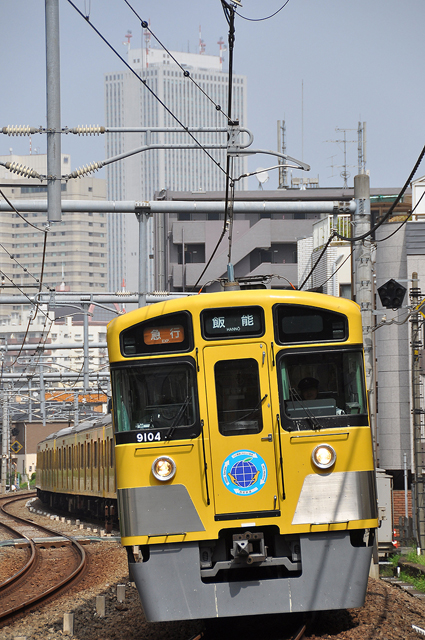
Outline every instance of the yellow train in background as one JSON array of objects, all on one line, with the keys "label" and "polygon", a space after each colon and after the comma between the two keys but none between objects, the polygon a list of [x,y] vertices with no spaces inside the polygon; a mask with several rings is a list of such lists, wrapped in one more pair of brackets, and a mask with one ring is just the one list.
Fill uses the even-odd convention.
[{"label": "yellow train in background", "polygon": [[242,290],[192,296],[150,305],[114,319],[108,326],[108,345],[112,384],[117,496],[122,544],[127,548],[130,574],[136,584],[147,619],[153,621],[239,616],[361,607],[364,601],[377,519],[375,473],[365,385],[361,316],[358,305],[345,299],[298,291]]},{"label": "yellow train in background", "polygon": [[114,439],[111,414],[84,421],[76,425],[70,425],[50,435],[37,446],[37,473],[36,484],[38,496],[42,502],[52,507],[77,516],[88,516],[101,520],[105,519],[105,526],[109,531],[117,517]]}]

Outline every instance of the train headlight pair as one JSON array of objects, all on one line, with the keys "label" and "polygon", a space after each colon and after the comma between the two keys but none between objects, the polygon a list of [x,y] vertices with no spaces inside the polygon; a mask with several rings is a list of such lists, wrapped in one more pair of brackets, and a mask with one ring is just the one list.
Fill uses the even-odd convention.
[{"label": "train headlight pair", "polygon": [[161,456],[154,461],[152,465],[152,472],[155,478],[160,481],[167,481],[173,478],[176,472],[176,465],[173,459],[167,456]]},{"label": "train headlight pair", "polygon": [[328,469],[333,466],[336,460],[336,453],[332,446],[325,444],[320,444],[313,449],[312,456],[312,460],[315,465],[320,469]]}]

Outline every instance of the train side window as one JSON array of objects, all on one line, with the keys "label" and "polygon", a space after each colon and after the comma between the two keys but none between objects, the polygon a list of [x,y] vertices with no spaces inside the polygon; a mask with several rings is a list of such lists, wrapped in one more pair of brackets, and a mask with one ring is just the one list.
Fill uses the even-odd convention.
[{"label": "train side window", "polygon": [[84,445],[82,444],[80,444],[80,468],[83,468],[84,466]]},{"label": "train side window", "polygon": [[61,469],[62,469],[62,453],[61,449],[59,449],[58,454],[58,468]]},{"label": "train side window", "polygon": [[88,442],[87,445],[87,457],[86,462],[87,468],[89,468],[91,463],[91,456],[90,458],[91,451],[90,442]]},{"label": "train side window", "polygon": [[109,441],[110,453],[109,459],[110,463],[110,467],[112,468],[114,463],[114,445],[112,437]]},{"label": "train side window", "polygon": [[95,469],[97,466],[97,442],[94,442],[93,445],[93,465]]},{"label": "train side window", "polygon": [[258,361],[248,358],[239,360],[225,360],[217,362],[214,367],[219,431],[222,435],[229,436],[260,433],[263,427],[262,416],[262,407],[258,367]]}]

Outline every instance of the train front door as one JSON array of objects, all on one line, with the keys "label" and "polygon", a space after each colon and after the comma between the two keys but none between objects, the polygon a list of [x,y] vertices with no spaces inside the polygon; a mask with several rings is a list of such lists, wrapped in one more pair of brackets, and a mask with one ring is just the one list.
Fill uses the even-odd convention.
[{"label": "train front door", "polygon": [[268,367],[268,357],[265,343],[207,347],[204,350],[209,432],[212,459],[215,508],[216,521],[235,519],[253,523],[256,518],[277,515],[278,503],[276,464]]}]

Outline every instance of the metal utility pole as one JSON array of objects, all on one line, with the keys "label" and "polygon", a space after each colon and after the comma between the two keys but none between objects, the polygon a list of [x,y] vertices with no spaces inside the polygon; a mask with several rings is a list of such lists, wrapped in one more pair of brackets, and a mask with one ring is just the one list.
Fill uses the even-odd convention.
[{"label": "metal utility pole", "polygon": [[61,222],[61,137],[60,106],[60,57],[59,34],[59,0],[45,0],[46,51],[46,95],[47,117],[47,182],[48,222]]},{"label": "metal utility pole", "polygon": [[1,493],[5,493],[6,489],[7,463],[9,454],[9,439],[8,416],[8,393],[6,389],[3,389],[2,426],[2,447],[1,470]]},{"label": "metal utility pole", "polygon": [[[371,241],[369,236],[362,241],[355,244],[354,255],[354,293],[356,302],[360,305],[362,320],[367,386],[370,395],[374,392],[372,375],[374,368],[374,359],[372,333],[373,303],[372,280]],[[358,237],[370,231],[370,184],[369,175],[361,174],[354,177],[354,195],[357,207],[353,218],[354,224],[353,229],[354,237]]]},{"label": "metal utility pole", "polygon": [[413,427],[414,459],[414,482],[415,490],[414,494],[418,548],[422,551],[425,550],[425,500],[424,479],[425,467],[424,463],[422,429],[422,420],[423,410],[421,406],[420,352],[422,345],[422,340],[420,339],[421,329],[419,322],[419,313],[417,309],[421,296],[421,292],[418,286],[418,276],[417,272],[412,272],[412,287],[410,293],[411,304],[413,309],[410,319],[411,327],[412,381],[412,405]]},{"label": "metal utility pole", "polygon": [[358,173],[361,174],[365,173],[366,169],[365,170],[366,160],[366,122],[358,122]]},{"label": "metal utility pole", "polygon": [[[278,120],[277,123],[277,145],[278,151],[284,155],[286,155],[286,129],[285,120],[282,121]],[[288,185],[287,170],[284,166],[283,159],[279,159],[279,164],[282,165],[279,169],[279,180],[278,189],[287,189]]]}]

